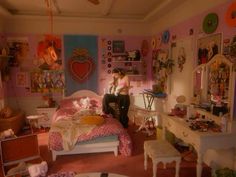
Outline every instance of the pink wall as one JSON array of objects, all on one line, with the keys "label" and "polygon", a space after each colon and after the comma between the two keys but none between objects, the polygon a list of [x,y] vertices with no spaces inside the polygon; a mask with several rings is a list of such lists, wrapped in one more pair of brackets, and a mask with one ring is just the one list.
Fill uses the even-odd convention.
[{"label": "pink wall", "polygon": [[[141,49],[141,44],[143,40],[148,40],[150,45],[149,46],[149,51],[147,56],[143,58],[147,65],[146,71],[147,69],[146,77],[142,78],[138,77],[133,77],[131,80],[131,84],[134,88],[131,89],[131,93],[136,94],[140,93],[144,88],[151,88],[152,82],[152,74],[151,67],[152,63],[151,54],[151,40],[152,36],[99,36],[98,40],[98,59],[99,63],[98,66],[100,71],[98,76],[99,82],[99,94],[103,93],[103,90],[106,86],[110,78],[110,74],[107,74],[107,61],[105,65],[102,62],[102,53],[106,52],[101,42],[103,40],[110,41],[117,40],[123,40],[125,43],[125,50],[129,51],[132,50]],[[189,31],[191,28],[194,30],[194,34],[192,36],[194,39],[193,49],[196,57],[196,45],[197,39],[201,37],[206,36],[202,31],[202,22],[205,16],[210,12],[214,12],[218,14],[219,18],[219,25],[215,33],[223,33],[223,39],[229,38],[235,35],[236,28],[230,27],[227,26],[224,20],[224,15],[230,2],[226,3],[226,4],[210,9],[204,13],[189,19],[170,28],[169,29],[171,35],[176,35],[176,40],[180,40],[184,38],[189,36]],[[32,62],[35,57],[36,48],[38,39],[40,35],[22,34],[7,34],[7,36],[16,37],[27,37],[29,41],[30,48],[28,64],[26,64],[26,67],[20,68],[12,68],[11,79],[7,84],[5,90],[8,96],[13,97],[17,96],[22,97],[28,96],[33,97],[41,96],[41,94],[32,94],[27,86],[27,88],[15,87],[15,73],[19,71],[19,70],[29,72],[32,68]],[[169,46],[167,45],[162,45],[163,49]],[[154,36],[158,37],[162,34],[159,33]],[[115,66],[111,62],[112,66],[111,68]],[[64,56],[62,53],[62,60]],[[63,48],[62,51],[63,54]]]},{"label": "pink wall", "polygon": [[[108,70],[112,71],[111,70],[116,67],[127,68],[124,62],[116,63],[118,62],[110,62],[106,59],[108,59],[107,54],[110,51],[106,48],[108,47],[107,42],[110,41],[119,40],[124,41],[125,45],[125,51],[141,50],[142,41],[147,40],[149,44],[150,42],[150,37],[140,36],[100,36],[99,39],[99,59],[98,57],[99,63],[99,86],[99,92],[101,95],[104,91],[104,88],[107,88],[108,83],[111,79],[111,74],[108,73]],[[148,88],[150,87],[151,79],[151,48],[149,45],[149,51],[147,55],[147,56],[142,57],[141,55],[141,60],[142,60],[146,63],[147,67],[145,69],[141,62],[131,62],[132,66],[132,67],[136,65],[136,67],[140,70],[144,69],[146,72],[145,76],[130,76],[131,86],[133,86],[134,87],[130,90],[131,94],[136,94],[141,93],[144,88]],[[105,62],[102,62],[103,58],[103,54],[105,54]],[[110,68],[107,67],[108,64],[112,64]],[[112,47],[112,43],[110,46]]]}]

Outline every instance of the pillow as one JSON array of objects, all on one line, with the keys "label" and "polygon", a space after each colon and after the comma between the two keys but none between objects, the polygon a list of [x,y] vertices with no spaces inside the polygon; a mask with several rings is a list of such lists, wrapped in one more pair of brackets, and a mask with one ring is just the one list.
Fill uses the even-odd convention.
[{"label": "pillow", "polygon": [[4,107],[0,112],[0,116],[3,118],[8,118],[12,116],[13,112],[13,110],[8,106]]},{"label": "pillow", "polygon": [[74,98],[64,99],[60,101],[60,107],[63,108],[74,108],[78,109],[83,108],[94,108],[101,107],[101,101],[98,100],[94,98],[84,97],[76,97],[78,98]]},{"label": "pillow", "polygon": [[62,99],[60,102],[60,107],[63,108],[75,108],[76,106],[75,102],[76,104],[76,101],[79,105],[79,100],[82,98],[80,97],[76,98],[74,98]]},{"label": "pillow", "polygon": [[104,118],[102,116],[94,115],[89,115],[82,117],[79,122],[80,124],[93,125],[100,125],[104,123]]}]

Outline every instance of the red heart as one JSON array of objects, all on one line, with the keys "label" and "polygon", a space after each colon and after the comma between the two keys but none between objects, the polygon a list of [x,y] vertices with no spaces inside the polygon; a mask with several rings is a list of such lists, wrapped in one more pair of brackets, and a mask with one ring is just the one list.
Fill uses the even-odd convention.
[{"label": "red heart", "polygon": [[91,59],[81,60],[70,59],[69,62],[69,68],[71,73],[74,78],[80,82],[82,82],[88,78],[88,77],[91,73],[93,69],[93,63]]}]

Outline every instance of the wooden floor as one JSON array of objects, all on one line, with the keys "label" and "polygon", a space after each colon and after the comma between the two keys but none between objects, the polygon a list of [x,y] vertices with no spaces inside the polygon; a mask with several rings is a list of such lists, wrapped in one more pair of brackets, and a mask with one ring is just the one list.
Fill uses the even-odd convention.
[{"label": "wooden floor", "polygon": [[[145,133],[141,132],[142,131],[136,133],[137,126],[130,125],[127,131],[130,135],[132,139],[133,143],[133,154],[129,157],[125,157],[121,155],[115,157],[113,153],[103,153],[85,154],[75,155],[59,156],[55,162],[52,161],[52,155],[47,146],[48,142],[48,132],[39,133],[38,137],[40,152],[43,160],[47,161],[49,167],[48,174],[54,174],[59,172],[68,171],[74,171],[78,173],[93,172],[107,172],[121,174],[126,175],[130,177],[152,177],[152,164],[150,158],[149,161],[148,168],[145,172],[143,165],[144,161],[143,152],[143,142],[146,140],[153,139],[157,138],[155,134],[149,137],[147,137]],[[180,177],[192,177],[196,176],[196,162],[194,158],[189,162],[183,159],[180,166]],[[174,177],[175,171],[175,164],[173,163],[168,165],[166,169],[163,169],[162,164],[157,165],[157,177]],[[203,169],[202,177],[211,177],[210,168],[205,165],[204,164]]]}]

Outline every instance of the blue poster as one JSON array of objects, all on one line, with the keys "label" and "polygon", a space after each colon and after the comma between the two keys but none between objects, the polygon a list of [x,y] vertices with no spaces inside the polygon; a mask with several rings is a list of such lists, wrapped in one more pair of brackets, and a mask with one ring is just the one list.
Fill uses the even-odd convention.
[{"label": "blue poster", "polygon": [[64,53],[65,82],[65,96],[68,96],[75,92],[79,90],[88,89],[86,90],[91,90],[97,93],[97,89],[98,85],[97,81],[98,75],[98,67],[97,69],[98,63],[98,51],[97,36],[87,35],[65,35],[64,38]]}]

